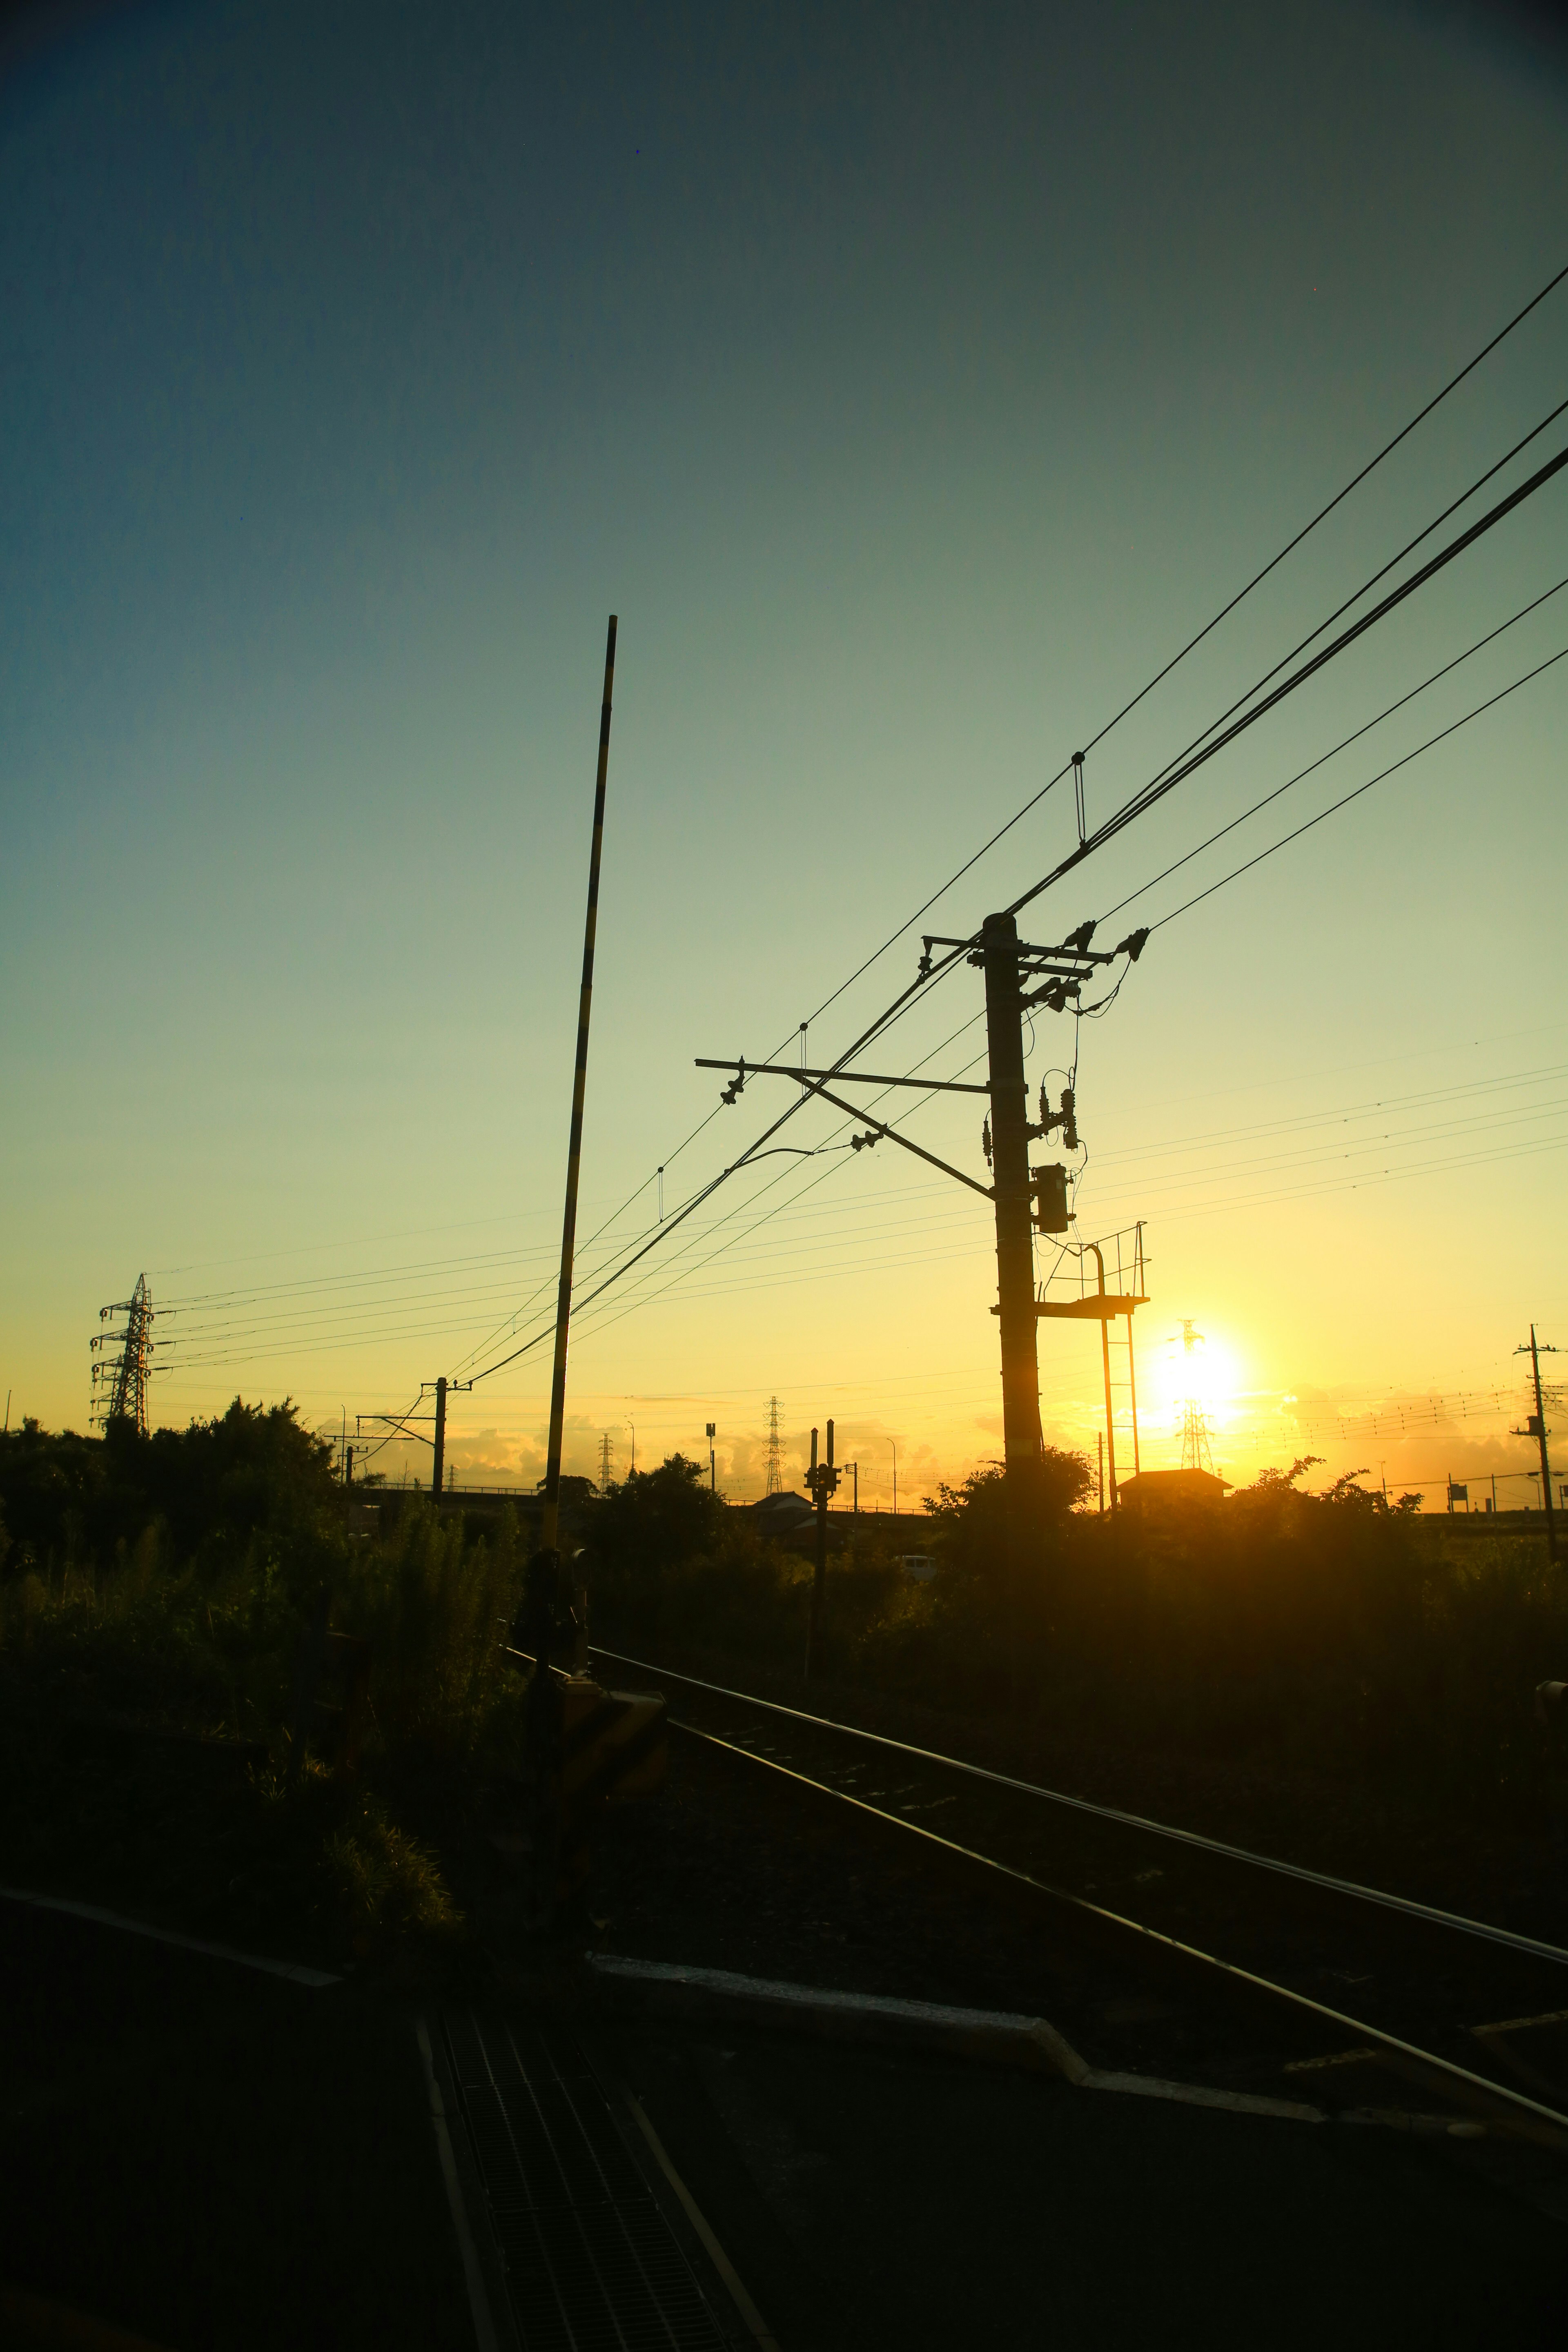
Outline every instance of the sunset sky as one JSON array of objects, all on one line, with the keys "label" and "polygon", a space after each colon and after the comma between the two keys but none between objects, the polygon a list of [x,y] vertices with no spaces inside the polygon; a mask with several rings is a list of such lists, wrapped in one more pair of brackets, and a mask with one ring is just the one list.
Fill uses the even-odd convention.
[{"label": "sunset sky", "polygon": [[[14,42],[0,90],[0,971],[4,974],[0,1372],[11,1415],[85,1426],[98,1312],[146,1272],[158,1311],[160,1421],[286,1395],[332,1433],[496,1362],[548,1322],[558,1239],[605,614],[621,622],[584,1169],[579,1289],[666,1215],[735,1159],[793,1091],[759,1077],[730,1109],[694,1056],[836,1055],[914,975],[921,929],[965,933],[1046,872],[1075,841],[1071,782],[1059,786],[840,996],[833,992],[1568,261],[1568,60],[1525,16],[1418,6],[534,9],[257,4],[89,12],[60,38]],[[1526,1471],[1519,1342],[1567,1339],[1567,660],[1163,929],[1077,1046],[1083,1237],[1145,1223],[1151,1298],[1136,1325],[1144,1463],[1173,1463],[1190,1377],[1231,1480],[1308,1451],[1440,1501],[1443,1480]],[[721,1485],[760,1494],[771,1395],[795,1485],[809,1426],[833,1413],[868,1505],[915,1497],[1001,1450],[989,1206],[821,1109],[725,1187],[580,1318],[570,1366],[568,1470],[716,1445]],[[1027,912],[1028,938],[1152,922],[1568,646],[1568,586],[1167,880],[1152,878],[1568,575],[1568,473]],[[1120,804],[1568,396],[1568,280],[1088,759],[1089,822]],[[549,1341],[453,1399],[449,1454],[460,1482],[533,1482],[542,1469]],[[980,975],[963,964],[877,1045],[871,1068],[957,1076],[983,1049]],[[1092,1450],[1103,1411],[1093,1327],[1043,1326],[1040,1396],[1047,1441]],[[912,1114],[910,1133],[984,1181],[976,1097],[946,1096]],[[1425,557],[1568,443],[1561,417],[1431,539]],[[1072,1062],[1071,1023],[1037,1015],[1029,1083]],[[419,1448],[389,1445],[374,1466],[421,1473]]]}]

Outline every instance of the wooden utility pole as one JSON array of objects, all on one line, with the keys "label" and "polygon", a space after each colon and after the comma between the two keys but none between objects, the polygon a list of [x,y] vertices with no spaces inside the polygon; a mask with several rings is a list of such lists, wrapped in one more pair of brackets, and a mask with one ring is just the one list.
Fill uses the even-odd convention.
[{"label": "wooden utility pole", "polygon": [[438,1499],[443,1490],[444,1480],[447,1398],[448,1382],[446,1376],[439,1376],[435,1385],[436,1407],[435,1411],[432,1495]]},{"label": "wooden utility pole", "polygon": [[987,916],[982,928],[980,954],[984,974],[1002,1382],[1005,1465],[1010,1481],[1033,1481],[1044,1452],[1039,1403],[1027,1104],[1023,1047],[1018,936],[1015,917],[1002,913]]},{"label": "wooden utility pole", "polygon": [[581,985],[561,1258],[541,1548],[557,1549],[567,1356],[585,1086],[617,625],[616,616],[611,615],[608,623]]},{"label": "wooden utility pole", "polygon": [[1547,1443],[1547,1433],[1538,1354],[1545,1345],[1545,1352],[1556,1352],[1551,1346],[1538,1342],[1535,1326],[1531,1323],[1529,1351],[1531,1361],[1535,1411],[1528,1419],[1527,1433],[1537,1438],[1539,1450],[1543,1498],[1546,1516],[1549,1559],[1555,1563],[1558,1558],[1557,1541]]}]

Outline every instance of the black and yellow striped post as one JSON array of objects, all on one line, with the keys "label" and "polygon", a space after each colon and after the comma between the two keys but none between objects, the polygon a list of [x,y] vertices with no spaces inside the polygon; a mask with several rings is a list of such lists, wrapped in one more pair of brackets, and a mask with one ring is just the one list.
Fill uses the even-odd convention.
[{"label": "black and yellow striped post", "polygon": [[569,1144],[541,1548],[551,1551],[557,1549],[567,1357],[584,1112],[617,624],[612,614],[608,623]]}]

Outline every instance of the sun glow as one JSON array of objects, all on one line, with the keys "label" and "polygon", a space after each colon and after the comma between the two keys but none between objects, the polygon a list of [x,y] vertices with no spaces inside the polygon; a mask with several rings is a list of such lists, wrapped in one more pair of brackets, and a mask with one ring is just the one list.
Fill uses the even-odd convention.
[{"label": "sun glow", "polygon": [[1244,1369],[1238,1351],[1228,1337],[1205,1330],[1201,1323],[1194,1323],[1190,1346],[1183,1328],[1154,1336],[1141,1352],[1139,1370],[1141,1420],[1146,1412],[1152,1426],[1166,1426],[1179,1437],[1189,1404],[1203,1415],[1211,1436],[1226,1431],[1233,1422],[1244,1387]]}]

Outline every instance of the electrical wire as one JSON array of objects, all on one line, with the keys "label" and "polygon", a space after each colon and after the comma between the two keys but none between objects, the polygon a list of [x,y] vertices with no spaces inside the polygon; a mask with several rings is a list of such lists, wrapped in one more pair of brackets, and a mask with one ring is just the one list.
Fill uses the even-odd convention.
[{"label": "electrical wire", "polygon": [[1090,834],[1086,841],[1016,901],[1007,911],[1015,915],[1170,793],[1327,665],[1568,466],[1568,448],[1564,448],[1352,625],[1214,738],[1184,760],[1170,772],[1162,772]]},{"label": "electrical wire", "polygon": [[[1083,748],[1093,750],[1255,591],[1504,341],[1568,278],[1567,265],[1555,273],[1327,503],[1173,656],[1090,738]],[[808,1017],[814,1022],[922,917],[1070,772],[1071,761],[1062,767],[920,907]]]},{"label": "electrical wire", "polygon": [[1564,648],[1457,719],[1380,772],[1166,915],[1150,927],[1152,932],[1165,927],[1329,818],[1337,814],[1381,782],[1551,668],[1568,656],[1568,646]]},{"label": "electrical wire", "polygon": [[1514,330],[1568,277],[1568,266],[1564,266],[1525,304],[1359,472],[1204,626],[1083,748],[1092,750],[1224,620],[1422,424]]},{"label": "electrical wire", "polygon": [[1391,704],[1192,850],[1110,908],[1099,920],[1105,923],[1138,898],[1232,832],[1394,713],[1568,586],[1566,576]]},{"label": "electrical wire", "polygon": [[[1205,741],[1237,711],[1385,577],[1568,409],[1568,399],[1564,399],[1389,559],[1227,708],[1157,773],[1156,781]],[[1468,541],[1460,540],[1453,552],[1458,552]]]}]

